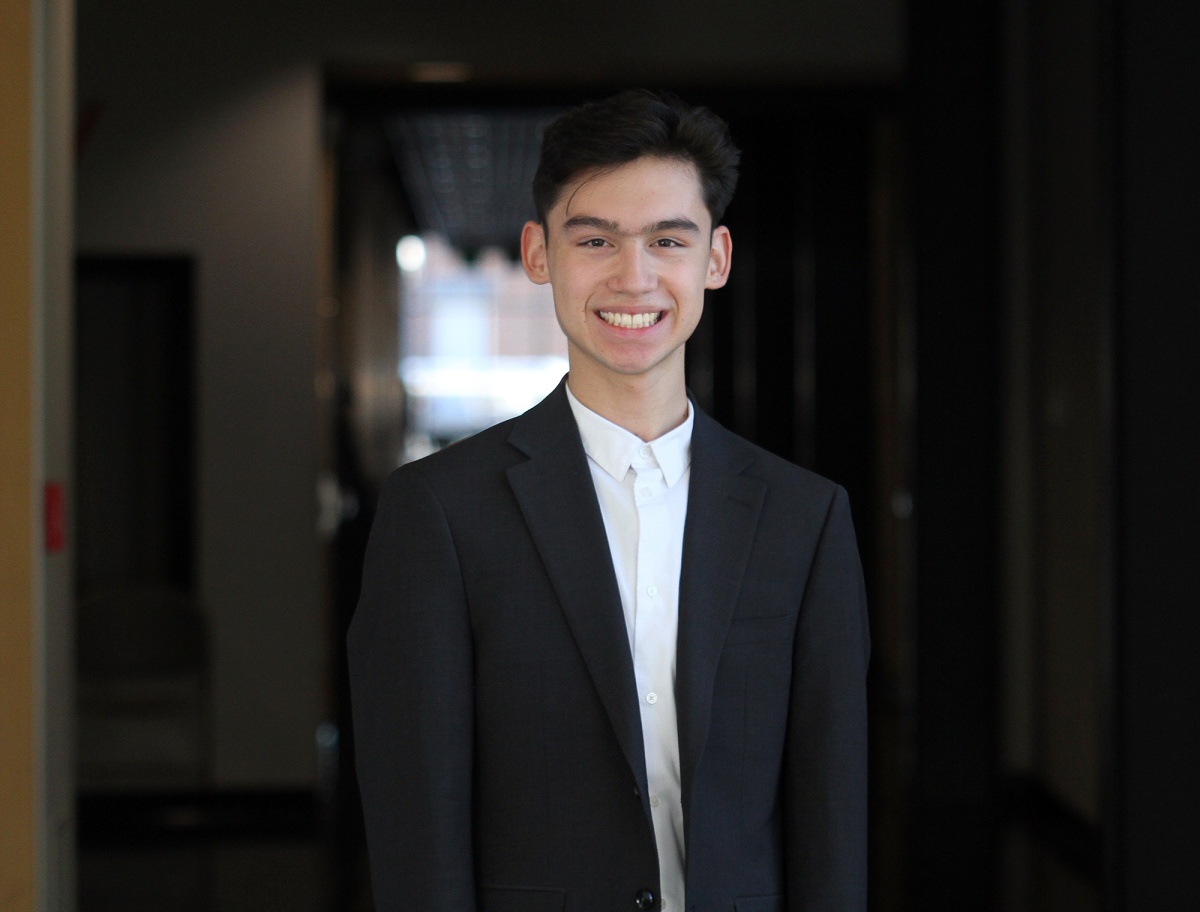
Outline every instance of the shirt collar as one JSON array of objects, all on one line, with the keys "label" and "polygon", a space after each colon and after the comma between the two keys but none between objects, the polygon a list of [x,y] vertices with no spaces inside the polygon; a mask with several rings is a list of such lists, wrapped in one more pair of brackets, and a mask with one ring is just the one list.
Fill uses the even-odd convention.
[{"label": "shirt collar", "polygon": [[638,459],[642,447],[648,447],[662,472],[667,486],[674,486],[683,476],[690,464],[690,444],[694,420],[693,408],[689,398],[687,402],[687,415],[683,423],[653,441],[643,442],[640,438],[583,405],[572,393],[568,382],[565,387],[569,403],[579,429],[585,453],[606,472],[619,481],[623,481],[631,465]]}]

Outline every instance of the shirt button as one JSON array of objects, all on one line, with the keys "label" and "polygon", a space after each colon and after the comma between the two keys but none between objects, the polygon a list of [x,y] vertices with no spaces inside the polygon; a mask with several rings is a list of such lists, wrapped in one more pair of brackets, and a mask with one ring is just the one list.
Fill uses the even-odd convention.
[{"label": "shirt button", "polygon": [[639,495],[644,498],[650,496],[650,488],[646,487],[639,488]]},{"label": "shirt button", "polygon": [[647,703],[654,705],[658,701],[658,697],[656,693],[652,692],[647,694],[646,699]]},{"label": "shirt button", "polygon": [[650,805],[655,808],[659,807],[660,803],[660,798],[656,795],[652,795],[650,798]]},{"label": "shirt button", "polygon": [[639,455],[643,458],[650,458],[651,454],[651,449],[647,446],[642,446],[639,451]]},{"label": "shirt button", "polygon": [[658,588],[652,585],[647,587],[646,594],[650,597],[656,597],[658,594]]}]

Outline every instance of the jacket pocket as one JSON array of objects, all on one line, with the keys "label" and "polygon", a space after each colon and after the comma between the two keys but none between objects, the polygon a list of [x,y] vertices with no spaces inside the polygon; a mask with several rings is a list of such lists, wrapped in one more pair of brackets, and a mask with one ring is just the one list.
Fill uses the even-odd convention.
[{"label": "jacket pocket", "polygon": [[735,900],[735,912],[783,912],[783,895],[768,895],[766,896],[746,897]]},{"label": "jacket pocket", "polygon": [[556,889],[517,887],[485,887],[481,891],[479,908],[481,912],[561,912],[565,907],[565,891]]}]

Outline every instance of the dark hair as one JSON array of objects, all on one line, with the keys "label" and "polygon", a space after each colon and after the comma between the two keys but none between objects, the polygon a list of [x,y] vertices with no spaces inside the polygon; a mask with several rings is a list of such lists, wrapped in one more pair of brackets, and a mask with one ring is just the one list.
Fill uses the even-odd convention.
[{"label": "dark hair", "polygon": [[570,110],[551,123],[543,133],[540,160],[532,185],[534,203],[538,219],[545,225],[548,212],[555,205],[564,187],[587,171],[612,169],[646,156],[688,162],[697,168],[703,200],[715,226],[719,224],[735,189],[740,152],[733,144],[726,123],[705,108],[688,106],[671,93],[631,90]]}]

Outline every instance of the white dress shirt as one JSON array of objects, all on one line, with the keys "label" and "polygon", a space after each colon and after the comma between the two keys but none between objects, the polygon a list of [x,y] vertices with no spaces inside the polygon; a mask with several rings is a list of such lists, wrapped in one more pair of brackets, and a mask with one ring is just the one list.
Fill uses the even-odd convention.
[{"label": "white dress shirt", "polygon": [[674,695],[679,584],[690,472],[690,444],[694,418],[690,401],[684,423],[653,441],[646,442],[584,406],[574,396],[567,385],[567,396],[582,438],[605,527],[630,642],[639,701],[652,817],[659,862],[663,910],[683,912],[684,906],[684,844],[677,721]]}]

